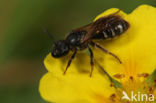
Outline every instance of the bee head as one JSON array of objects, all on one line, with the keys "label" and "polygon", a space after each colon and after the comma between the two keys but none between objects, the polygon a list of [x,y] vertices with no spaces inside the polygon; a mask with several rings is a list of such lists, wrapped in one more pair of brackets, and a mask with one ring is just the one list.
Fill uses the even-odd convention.
[{"label": "bee head", "polygon": [[69,51],[69,47],[65,40],[62,40],[58,41],[55,43],[51,52],[51,55],[56,58],[62,57],[62,56],[66,55]]}]

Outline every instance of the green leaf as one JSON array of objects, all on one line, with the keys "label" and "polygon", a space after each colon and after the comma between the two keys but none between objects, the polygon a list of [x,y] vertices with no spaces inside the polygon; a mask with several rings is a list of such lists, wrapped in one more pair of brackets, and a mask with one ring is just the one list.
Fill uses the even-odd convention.
[{"label": "green leaf", "polygon": [[106,74],[109,79],[113,84],[115,88],[121,88],[122,90],[122,84],[118,81],[111,77],[105,69],[95,60],[94,60],[102,71]]},{"label": "green leaf", "polygon": [[111,80],[115,88],[121,88],[122,90],[122,84],[118,81],[112,78],[111,79]]},{"label": "green leaf", "polygon": [[152,86],[152,85],[154,81],[155,79],[156,81],[156,68],[152,73],[146,80],[146,82],[150,85],[148,86]]}]

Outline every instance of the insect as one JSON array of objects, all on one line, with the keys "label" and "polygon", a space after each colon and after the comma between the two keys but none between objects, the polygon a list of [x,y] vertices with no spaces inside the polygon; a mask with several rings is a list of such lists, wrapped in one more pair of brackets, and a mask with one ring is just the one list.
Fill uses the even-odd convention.
[{"label": "insect", "polygon": [[60,40],[55,43],[54,42],[53,48],[51,52],[51,55],[55,58],[59,58],[67,54],[70,50],[74,52],[73,53],[69,60],[65,70],[64,73],[64,75],[67,71],[72,61],[77,53],[78,50],[81,50],[88,49],[90,53],[90,59],[91,69],[90,76],[92,76],[93,69],[94,65],[94,56],[91,48],[89,47],[91,46],[96,47],[117,59],[120,63],[122,63],[120,59],[114,54],[103,47],[99,44],[92,41],[95,40],[100,40],[98,39],[104,40],[108,39],[113,38],[124,33],[129,27],[129,23],[120,16],[116,14],[120,11],[120,10],[116,12],[107,16],[102,17],[91,23],[80,28],[72,30],[69,34],[64,40]]}]

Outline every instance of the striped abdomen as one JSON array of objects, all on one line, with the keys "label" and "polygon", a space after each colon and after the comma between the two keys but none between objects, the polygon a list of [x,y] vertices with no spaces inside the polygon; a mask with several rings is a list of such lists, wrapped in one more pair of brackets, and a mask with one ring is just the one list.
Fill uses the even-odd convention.
[{"label": "striped abdomen", "polygon": [[92,38],[95,39],[107,39],[115,37],[122,34],[123,33],[129,28],[129,26],[128,22],[122,19],[115,19],[111,21],[110,20],[107,24],[106,22],[104,29],[99,32],[97,32],[97,34]]}]

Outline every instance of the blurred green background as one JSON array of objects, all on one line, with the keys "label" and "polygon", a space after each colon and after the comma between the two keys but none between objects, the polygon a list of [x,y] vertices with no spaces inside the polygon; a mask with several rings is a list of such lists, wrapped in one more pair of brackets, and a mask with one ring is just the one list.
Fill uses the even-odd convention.
[{"label": "blurred green background", "polygon": [[50,52],[52,44],[52,40],[42,31],[42,27],[45,27],[54,36],[56,40],[63,39],[65,34],[67,34],[70,30],[81,26],[89,23],[99,14],[107,9],[114,7],[119,8],[128,13],[129,13],[139,5],[142,4],[149,4],[156,7],[156,0],[0,0],[0,103],[46,103],[46,101],[42,100],[38,91],[38,87],[40,78],[46,73],[46,69],[44,68],[43,61],[44,57]]}]

